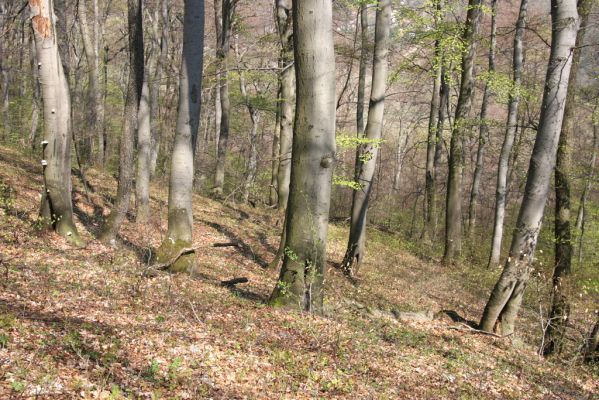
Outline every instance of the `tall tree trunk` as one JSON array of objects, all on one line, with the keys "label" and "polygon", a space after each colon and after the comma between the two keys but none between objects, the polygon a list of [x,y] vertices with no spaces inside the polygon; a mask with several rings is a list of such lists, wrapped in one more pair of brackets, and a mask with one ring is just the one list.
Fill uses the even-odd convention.
[{"label": "tall tree trunk", "polygon": [[32,73],[32,105],[31,124],[29,142],[32,150],[37,149],[37,134],[39,122],[39,116],[41,108],[41,93],[38,68],[36,60],[37,59],[36,46],[34,38],[30,42],[30,65]]},{"label": "tall tree trunk", "polygon": [[120,155],[119,174],[117,192],[113,207],[100,236],[100,240],[106,243],[114,244],[120,227],[128,212],[134,172],[134,132],[137,121],[139,101],[143,85],[144,67],[144,56],[142,14],[142,0],[128,0],[129,65],[129,72],[123,122],[123,126],[120,147]]},{"label": "tall tree trunk", "polygon": [[[449,94],[450,90],[446,69],[442,66],[441,71],[440,95],[437,125],[435,135],[435,141],[433,165],[433,176],[431,195],[432,193],[432,199],[430,199],[431,208],[430,213],[432,217],[432,221],[433,225],[431,230],[432,232],[431,238],[435,239],[437,235],[437,228],[439,215],[437,211],[437,183],[439,179],[439,174],[444,141],[443,136],[444,126],[449,108]],[[444,64],[442,60],[440,64]]]},{"label": "tall tree trunk", "polygon": [[369,28],[368,19],[368,4],[361,4],[360,11],[361,41],[361,47],[358,82],[358,87],[356,111],[357,133],[358,137],[362,137],[364,130],[364,108],[366,80],[366,75],[368,63],[369,49],[370,45],[368,32]]},{"label": "tall tree trunk", "polygon": [[592,0],[578,0],[578,11],[580,19],[580,27],[577,34],[576,45],[572,57],[572,65],[569,78],[569,83],[556,159],[555,174],[555,251],[554,270],[552,282],[552,305],[541,351],[544,356],[561,353],[566,329],[569,323],[570,311],[570,302],[572,285],[570,276],[572,256],[573,251],[570,218],[570,191],[571,155],[570,140],[574,137],[575,131],[576,90],[577,78],[585,32],[589,14],[592,6]]},{"label": "tall tree trunk", "polygon": [[139,109],[137,123],[137,169],[135,184],[136,194],[135,198],[136,202],[136,222],[142,223],[147,222],[150,213],[149,204],[150,163],[151,139],[151,122],[149,86],[147,80],[150,68],[144,72],[144,80],[139,105]]},{"label": "tall tree trunk", "polygon": [[[435,194],[435,150],[437,146],[437,127],[439,119],[440,103],[440,94],[442,75],[442,56],[440,46],[440,40],[436,39],[435,45],[433,68],[435,75],[433,83],[433,91],[431,100],[428,130],[426,159],[424,209],[424,216],[423,239],[430,240],[434,235],[433,230],[434,224],[433,220],[436,197]],[[438,26],[441,18],[441,0],[435,0],[435,19],[435,25]]]},{"label": "tall tree trunk", "polygon": [[269,199],[269,205],[272,207],[276,207],[278,203],[278,180],[279,164],[280,142],[280,133],[281,107],[279,99],[281,98],[281,79],[279,75],[278,83],[277,98],[275,122],[271,154],[271,175]]},{"label": "tall tree trunk", "polygon": [[524,195],[513,236],[508,260],[485,308],[480,325],[482,330],[492,332],[499,321],[498,331],[505,335],[513,333],[515,321],[530,274],[535,249],[550,185],[550,180],[554,167],[567,94],[570,71],[572,63],[572,52],[575,45],[578,26],[578,16],[575,0],[551,0],[552,30],[551,50],[544,90],[539,127],[529,166],[527,181]]},{"label": "tall tree trunk", "polygon": [[[179,85],[179,101],[177,123],[171,165],[171,171],[169,188],[168,217],[168,230],[166,238],[157,251],[157,262],[167,262],[180,253],[181,249],[190,247],[192,243],[192,232],[193,224],[192,205],[194,161],[194,151],[197,139],[200,117],[202,73],[203,69],[204,6],[204,0],[185,0],[184,7],[183,38],[183,46]],[[193,252],[181,256],[170,266],[170,270],[176,272],[193,272],[197,264],[197,260]]]},{"label": "tall tree trunk", "polygon": [[279,279],[270,298],[270,305],[321,313],[323,304],[323,287],[326,271],[326,248],[331,187],[335,148],[335,67],[332,20],[332,0],[303,0],[293,2],[293,18],[297,100],[293,139],[291,181],[286,227],[287,234],[285,255]]},{"label": "tall tree trunk", "polygon": [[[491,91],[487,82],[485,86],[481,108],[479,134],[477,154],[475,168],[471,190],[469,206],[468,225],[468,230],[467,237],[472,238],[476,224],[478,199],[480,183],[482,175],[484,163],[484,155],[486,144],[489,139],[489,128],[487,118],[489,103],[491,95]],[[490,42],[488,60],[488,65],[489,79],[493,79],[492,75],[495,71],[496,26],[497,0],[491,0],[491,27]]]},{"label": "tall tree trunk", "polygon": [[[590,160],[584,189],[581,195],[579,208],[577,214],[576,227],[579,231],[578,244],[578,263],[582,263],[584,238],[586,227],[586,210],[588,198],[591,191],[595,173],[595,167],[599,142],[599,124],[597,121],[593,121],[593,141],[591,158]],[[599,98],[594,112],[596,113],[599,106]]]},{"label": "tall tree trunk", "polygon": [[[154,48],[160,47],[160,52],[158,56],[158,60],[155,65],[154,77],[150,86],[150,109],[151,135],[150,158],[150,177],[154,176],[156,170],[158,155],[160,149],[161,135],[164,124],[164,116],[160,112],[160,89],[162,85],[163,73],[168,64],[169,40],[170,23],[168,9],[168,0],[162,0],[160,6],[160,10],[156,9],[153,24],[153,40],[155,41]],[[161,30],[158,22],[159,20],[162,22]]]},{"label": "tall tree trunk", "polygon": [[447,188],[446,209],[445,247],[443,259],[444,264],[454,262],[461,252],[462,232],[462,178],[464,151],[463,146],[464,138],[468,131],[467,121],[471,106],[474,83],[474,65],[476,50],[477,36],[479,28],[482,0],[469,0],[465,31],[462,40],[467,49],[462,56],[461,68],[462,72],[460,88],[456,109],[455,119],[451,137]]},{"label": "tall tree trunk", "polygon": [[348,244],[342,266],[344,273],[351,276],[363,260],[365,251],[365,240],[368,204],[373,182],[383,125],[384,107],[388,68],[388,53],[390,26],[391,6],[390,0],[380,0],[377,9],[375,31],[375,39],[372,75],[372,86],[365,136],[367,143],[360,145],[360,154],[356,160],[357,180],[361,187],[353,192],[351,221]]},{"label": "tall tree trunk", "polygon": [[90,134],[96,137],[98,144],[96,156],[96,162],[101,168],[104,163],[104,151],[103,146],[104,142],[102,122],[103,116],[103,109],[102,92],[100,88],[100,64],[99,43],[96,42],[99,38],[98,31],[98,13],[97,0],[95,0],[94,15],[92,19],[91,30],[87,16],[87,8],[85,0],[78,0],[77,12],[84,50],[87,62],[88,80],[88,125],[90,129]]},{"label": "tall tree trunk", "polygon": [[43,159],[42,161],[44,184],[40,213],[48,226],[53,228],[70,243],[77,246],[84,245],[82,240],[73,221],[73,211],[71,195],[72,186],[71,181],[71,107],[69,90],[58,49],[56,28],[54,22],[56,18],[53,12],[54,8],[51,0],[30,0],[29,5],[36,49],[37,64],[42,92],[44,123]]},{"label": "tall tree trunk", "polygon": [[494,221],[492,239],[492,243],[488,267],[490,268],[499,264],[503,235],[507,193],[509,161],[517,130],[518,116],[518,111],[520,98],[521,73],[523,65],[523,53],[524,49],[523,40],[526,24],[528,0],[521,0],[514,41],[513,58],[513,79],[512,83],[513,87],[510,96],[508,106],[508,113],[506,131],[500,155],[497,178]]},{"label": "tall tree trunk", "polygon": [[[236,5],[238,0],[216,0],[214,6],[216,11],[215,16],[217,20],[217,49],[216,53],[218,61],[218,66],[220,81],[221,119],[216,163],[215,182],[213,192],[216,197],[222,197],[224,186],[227,147],[229,134],[230,106],[228,77],[228,58],[230,47],[230,39],[232,31]],[[218,13],[219,4],[222,8]]]},{"label": "tall tree trunk", "polygon": [[293,129],[293,117],[294,79],[293,35],[291,0],[276,0],[276,9],[277,25],[279,33],[279,38],[281,47],[279,64],[282,68],[280,76],[281,82],[281,95],[279,102],[281,108],[280,119],[279,160],[278,175],[277,179],[278,201],[277,209],[282,210],[286,209],[289,193],[289,186],[291,171],[292,141]]}]

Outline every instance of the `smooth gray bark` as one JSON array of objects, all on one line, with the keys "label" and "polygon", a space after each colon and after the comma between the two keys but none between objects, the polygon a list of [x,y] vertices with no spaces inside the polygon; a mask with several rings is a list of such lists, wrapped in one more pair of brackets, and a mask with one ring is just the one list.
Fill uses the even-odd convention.
[{"label": "smooth gray bark", "polygon": [[349,240],[342,266],[344,273],[350,276],[358,269],[365,255],[365,240],[368,204],[373,185],[374,176],[383,125],[384,109],[384,102],[386,89],[388,69],[388,53],[390,29],[391,7],[391,0],[381,0],[377,7],[375,31],[375,40],[372,73],[372,85],[365,137],[369,141],[359,146],[360,153],[356,160],[357,181],[361,187],[353,192]]},{"label": "smooth gray bark", "polygon": [[[269,195],[269,205],[272,207],[276,207],[278,203],[278,179],[279,163],[280,141],[280,127],[281,111],[280,102],[278,101],[276,105],[275,125],[274,126],[273,139],[271,151],[271,175]],[[281,80],[279,75],[278,82],[277,99],[281,99]]]},{"label": "smooth gray bark", "polygon": [[281,86],[281,92],[279,100],[280,110],[280,120],[279,159],[277,183],[278,198],[277,209],[282,210],[286,209],[289,193],[289,186],[291,171],[291,167],[293,124],[293,120],[294,79],[293,34],[291,0],[276,0],[276,15],[279,38],[281,48],[279,65],[282,69],[280,74]]},{"label": "smooth gray bark", "polygon": [[103,167],[104,163],[104,131],[103,127],[104,111],[104,106],[100,84],[101,65],[99,47],[99,20],[97,0],[94,0],[93,9],[94,13],[90,25],[87,15],[87,6],[85,0],[78,0],[77,5],[77,14],[79,21],[79,26],[82,38],[84,51],[87,61],[88,83],[88,125],[90,129],[90,135],[95,136],[97,143],[96,155],[95,159],[98,166]]},{"label": "smooth gray bark", "polygon": [[508,180],[509,161],[517,130],[518,116],[518,111],[520,100],[520,90],[524,53],[524,46],[523,42],[527,15],[528,0],[521,0],[514,41],[513,58],[513,75],[512,82],[513,88],[509,98],[506,131],[500,155],[497,178],[494,221],[490,256],[488,264],[489,268],[499,265],[502,244],[507,194]]},{"label": "smooth gray bark", "polygon": [[577,77],[580,64],[581,54],[588,18],[592,3],[592,0],[578,0],[578,11],[580,18],[580,27],[577,34],[576,44],[572,58],[572,66],[570,71],[568,91],[565,106],[561,132],[558,145],[555,170],[555,217],[554,226],[555,242],[554,269],[552,281],[552,304],[544,334],[545,335],[541,352],[545,356],[561,353],[567,328],[570,322],[570,303],[572,295],[572,288],[571,267],[573,251],[570,216],[571,212],[571,196],[570,192],[572,168],[571,162],[572,153],[570,141],[574,138],[576,119],[575,111],[577,107],[576,94]]},{"label": "smooth gray bark", "polygon": [[42,91],[44,126],[43,156],[42,163],[44,183],[40,213],[46,225],[54,229],[70,243],[77,246],[82,246],[83,242],[73,221],[73,209],[71,195],[72,188],[71,179],[71,106],[68,86],[57,45],[58,39],[54,22],[56,18],[53,12],[53,4],[51,0],[30,0],[29,5],[36,49],[37,64],[40,84]]},{"label": "smooth gray bark", "polygon": [[552,28],[551,52],[547,72],[541,109],[540,122],[530,162],[524,196],[513,235],[509,255],[501,275],[492,292],[483,314],[480,325],[481,329],[489,332],[496,330],[505,335],[513,333],[515,321],[530,274],[536,246],[555,162],[568,88],[568,84],[579,20],[575,0],[551,0]]},{"label": "smooth gray bark", "polygon": [[[235,11],[238,0],[217,0],[214,2],[217,33],[217,49],[216,54],[218,62],[218,66],[220,82],[221,120],[219,137],[217,149],[217,155],[214,187],[213,192],[216,197],[221,197],[224,189],[226,158],[229,134],[230,116],[230,107],[228,73],[228,59],[230,51],[230,39],[232,32]],[[220,12],[218,9],[220,5]]]},{"label": "smooth gray bark", "polygon": [[576,227],[579,231],[578,244],[578,264],[582,262],[583,253],[584,237],[586,229],[586,211],[588,199],[591,191],[593,182],[595,175],[595,168],[599,143],[599,125],[595,122],[593,125],[593,141],[591,158],[589,163],[585,185],[581,195],[579,208],[577,214]]},{"label": "smooth gray bark", "polygon": [[[179,81],[179,100],[176,130],[172,155],[168,205],[168,230],[165,240],[157,251],[156,263],[166,262],[172,259],[180,250],[191,246],[193,240],[192,236],[193,222],[192,204],[194,165],[194,151],[197,139],[200,119],[202,72],[203,66],[204,10],[204,0],[185,0],[184,5],[183,38],[183,45],[182,58]],[[198,262],[193,251],[180,256],[169,268],[172,272],[193,272]]]},{"label": "smooth gray bark", "polygon": [[[485,85],[481,107],[478,146],[474,173],[470,196],[468,220],[468,229],[467,236],[471,239],[473,236],[477,218],[477,211],[479,191],[484,165],[484,156],[486,145],[489,139],[488,109],[491,96],[491,91],[487,82]],[[497,0],[491,0],[491,25],[490,42],[488,60],[488,71],[490,75],[489,79],[493,79],[492,75],[495,71],[496,26]]]},{"label": "smooth gray bark", "polygon": [[366,75],[368,64],[369,50],[370,46],[368,33],[369,29],[368,18],[368,4],[362,4],[360,8],[361,47],[358,82],[356,113],[357,133],[358,137],[362,137],[364,130],[364,110],[366,79]]},{"label": "smooth gray bark", "polygon": [[144,80],[139,105],[139,109],[137,123],[137,170],[135,183],[136,187],[136,222],[145,223],[148,219],[150,210],[149,205],[150,162],[151,142],[151,121],[149,85],[147,79],[149,71],[145,71]]},{"label": "smooth gray bark", "polygon": [[138,108],[143,84],[144,64],[143,30],[142,21],[142,0],[128,0],[129,63],[129,70],[121,139],[119,158],[119,174],[117,191],[113,207],[100,236],[100,240],[106,243],[114,244],[121,225],[125,218],[129,208],[134,172],[134,133],[138,115]]},{"label": "smooth gray bark", "polygon": [[456,109],[455,120],[453,126],[450,145],[446,206],[445,237],[445,247],[443,260],[445,264],[454,262],[461,252],[462,236],[462,183],[464,152],[464,139],[468,132],[468,117],[471,107],[474,84],[474,67],[477,39],[480,22],[482,0],[469,0],[466,24],[462,39],[466,46],[466,50],[462,57],[460,89]]},{"label": "smooth gray bark", "polygon": [[274,306],[321,313],[323,304],[323,287],[326,271],[326,250],[332,174],[335,152],[335,67],[332,20],[332,0],[303,0],[293,2],[294,49],[296,73],[296,109],[293,140],[291,180],[286,227],[287,236],[284,260],[279,279],[269,301]]}]

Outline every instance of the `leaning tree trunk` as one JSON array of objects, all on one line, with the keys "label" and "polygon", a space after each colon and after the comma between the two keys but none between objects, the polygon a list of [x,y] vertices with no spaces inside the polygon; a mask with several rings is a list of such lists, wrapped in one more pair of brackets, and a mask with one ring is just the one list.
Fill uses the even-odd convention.
[{"label": "leaning tree trunk", "polygon": [[565,331],[569,323],[570,311],[570,303],[572,286],[571,279],[571,264],[573,251],[570,218],[570,197],[571,154],[570,141],[574,136],[576,101],[576,85],[581,53],[588,17],[592,4],[592,0],[578,0],[578,10],[580,17],[580,28],[577,33],[576,46],[573,52],[568,91],[565,106],[562,127],[558,145],[555,173],[555,251],[554,270],[552,282],[552,305],[541,351],[544,356],[561,353],[565,336]]},{"label": "leaning tree trunk", "polygon": [[103,231],[100,236],[100,240],[106,243],[114,244],[116,237],[128,211],[133,180],[134,166],[134,133],[138,112],[138,106],[143,84],[144,66],[144,57],[142,15],[142,7],[141,0],[128,0],[129,61],[129,72],[122,133],[120,147],[120,160],[117,192],[113,208],[109,216]]},{"label": "leaning tree trunk", "polygon": [[550,185],[550,180],[554,167],[567,94],[570,71],[572,63],[572,52],[575,45],[578,26],[578,16],[575,0],[551,0],[552,36],[551,51],[545,84],[538,131],[530,162],[524,195],[513,236],[509,255],[501,275],[492,292],[483,314],[480,325],[481,329],[488,332],[496,330],[505,335],[513,333],[515,321],[530,274],[537,240],[541,227],[542,219]]},{"label": "leaning tree trunk", "polygon": [[365,137],[367,142],[360,146],[360,155],[356,159],[357,180],[360,185],[360,189],[354,190],[353,195],[349,240],[342,266],[344,273],[351,276],[363,260],[365,251],[365,241],[367,214],[370,193],[373,187],[372,183],[374,176],[383,125],[384,107],[388,68],[388,52],[390,28],[391,4],[390,0],[381,0],[377,7],[375,31],[375,39],[372,74],[372,85]]},{"label": "leaning tree trunk", "polygon": [[71,195],[71,112],[70,96],[67,82],[58,50],[56,28],[54,22],[56,18],[53,12],[53,4],[51,0],[30,0],[29,5],[36,49],[37,63],[42,94],[44,123],[43,160],[42,160],[44,184],[40,213],[48,227],[53,228],[71,244],[81,246],[83,242],[73,221],[73,209]]},{"label": "leaning tree trunk", "polygon": [[291,0],[276,0],[276,14],[279,37],[281,47],[279,64],[282,69],[280,75],[281,86],[280,107],[280,118],[279,161],[277,182],[278,198],[277,208],[284,211],[288,202],[291,167],[292,138],[293,130],[293,101],[294,95],[293,36]]},{"label": "leaning tree trunk", "polygon": [[294,51],[295,57],[297,98],[293,140],[291,177],[286,229],[287,235],[285,257],[278,282],[269,301],[271,305],[319,313],[323,310],[323,287],[326,270],[326,247],[333,165],[335,153],[335,69],[332,18],[332,2],[328,0],[303,0],[293,2]]},{"label": "leaning tree trunk", "polygon": [[[434,221],[433,223],[435,196],[435,152],[437,136],[437,127],[439,118],[440,98],[440,92],[442,77],[442,56],[440,46],[440,41],[438,38],[435,42],[433,69],[435,73],[433,84],[433,91],[431,100],[428,129],[426,159],[424,209],[424,225],[422,235],[425,240],[429,240],[433,237],[433,233]],[[439,25],[441,14],[441,0],[435,0],[435,25]]]},{"label": "leaning tree trunk", "polygon": [[[481,108],[479,134],[477,154],[475,168],[471,190],[469,206],[468,225],[468,230],[467,237],[472,238],[476,224],[477,218],[477,209],[480,183],[482,175],[484,163],[484,154],[486,145],[489,139],[489,127],[487,119],[488,110],[491,93],[488,82],[485,85]],[[488,79],[493,79],[493,74],[495,70],[496,23],[497,0],[491,0],[491,27],[490,42],[488,60],[488,71],[489,75]]]},{"label": "leaning tree trunk", "polygon": [[455,119],[450,144],[446,207],[445,247],[443,259],[444,264],[454,262],[461,252],[462,234],[462,178],[464,151],[463,146],[465,136],[468,132],[468,124],[467,120],[471,107],[474,84],[474,66],[478,31],[481,12],[482,0],[469,0],[466,25],[462,40],[467,47],[462,57],[460,90],[456,108]]},{"label": "leaning tree trunk", "polygon": [[513,79],[512,83],[513,87],[511,91],[508,106],[508,113],[506,131],[500,155],[497,178],[494,221],[490,256],[488,264],[489,268],[499,264],[503,234],[508,183],[508,179],[509,161],[517,130],[518,116],[518,111],[520,98],[521,73],[523,65],[524,53],[523,38],[526,26],[528,0],[521,0],[514,41],[513,58]]},{"label": "leaning tree trunk", "polygon": [[[214,2],[217,31],[217,49],[216,53],[220,80],[221,117],[219,139],[218,139],[215,181],[213,192],[216,197],[221,197],[223,193],[225,176],[226,157],[229,133],[230,111],[230,106],[228,76],[228,56],[230,48],[230,37],[231,37],[236,5],[238,0],[218,0]],[[222,10],[217,10],[220,5]]]},{"label": "leaning tree trunk", "polygon": [[181,251],[191,247],[193,222],[192,208],[194,151],[197,139],[200,117],[203,58],[204,14],[204,0],[184,0],[183,45],[182,60],[179,83],[179,101],[177,123],[172,157],[168,206],[168,231],[165,239],[157,250],[156,262],[160,263],[169,262],[176,257],[176,261],[168,267],[172,272],[193,272],[197,264],[197,260],[193,251],[181,255]]}]

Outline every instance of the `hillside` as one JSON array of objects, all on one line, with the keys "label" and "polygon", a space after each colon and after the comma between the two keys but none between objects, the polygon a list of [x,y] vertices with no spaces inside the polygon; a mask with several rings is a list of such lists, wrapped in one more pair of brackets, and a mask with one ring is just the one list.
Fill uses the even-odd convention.
[{"label": "hillside", "polygon": [[[73,177],[75,207],[79,228],[89,245],[84,249],[71,249],[54,233],[40,232],[37,221],[41,177],[37,161],[5,147],[0,147],[0,334],[0,398],[221,398],[225,399],[326,398],[592,399],[599,395],[598,370],[585,369],[573,362],[540,360],[533,339],[540,331],[533,309],[524,310],[517,337],[502,338],[476,333],[465,322],[478,319],[495,277],[483,271],[443,268],[435,260],[425,261],[415,256],[398,235],[373,230],[369,232],[368,256],[355,283],[349,282],[335,267],[345,250],[347,227],[331,224],[325,317],[283,312],[264,305],[277,279],[277,271],[265,269],[277,248],[280,220],[274,211],[218,202],[197,195],[194,200],[195,245],[203,246],[198,253],[200,269],[194,276],[161,274],[151,278],[141,277],[150,249],[158,245],[166,229],[166,184],[155,184],[152,193],[152,221],[146,226],[138,226],[130,219],[123,226],[118,250],[106,247],[94,241],[117,185],[112,177],[86,170],[90,186],[87,195],[80,179]],[[248,278],[248,283],[224,286],[220,282],[239,277]],[[211,249],[210,243],[232,242],[238,245]]]}]

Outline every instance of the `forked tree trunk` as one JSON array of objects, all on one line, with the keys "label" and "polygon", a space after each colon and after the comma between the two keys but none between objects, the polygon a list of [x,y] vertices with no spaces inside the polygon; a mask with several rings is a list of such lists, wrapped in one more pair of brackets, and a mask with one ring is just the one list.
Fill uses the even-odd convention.
[{"label": "forked tree trunk", "polygon": [[455,119],[451,137],[447,188],[445,232],[445,247],[443,260],[445,264],[454,262],[461,252],[462,234],[462,179],[464,150],[463,145],[465,136],[468,132],[467,120],[471,107],[474,84],[474,66],[478,31],[481,12],[482,0],[469,0],[465,31],[462,39],[466,46],[467,50],[462,57],[460,90],[456,108]]},{"label": "forked tree trunk", "polygon": [[575,45],[578,26],[578,15],[575,0],[551,0],[552,30],[551,52],[547,72],[542,103],[539,127],[530,162],[524,196],[513,235],[509,256],[502,273],[492,292],[483,314],[480,325],[481,329],[489,332],[496,330],[505,335],[513,333],[515,321],[530,274],[536,246],[555,162],[567,94],[570,71],[572,63],[572,52]]},{"label": "forked tree trunk", "polygon": [[[217,49],[216,54],[218,62],[218,66],[220,82],[221,120],[219,137],[217,149],[217,154],[215,178],[215,182],[213,192],[216,197],[221,197],[223,193],[225,177],[226,157],[229,133],[230,107],[228,76],[228,56],[230,52],[230,39],[232,31],[236,5],[238,0],[218,0],[214,2],[217,31]],[[220,12],[218,9],[220,5]]]},{"label": "forked tree trunk", "polygon": [[357,180],[361,187],[353,192],[349,240],[342,266],[344,273],[351,276],[363,260],[365,251],[365,240],[368,204],[373,182],[383,125],[384,104],[387,80],[389,35],[390,31],[391,5],[390,0],[382,0],[378,3],[376,18],[372,81],[372,85],[365,136],[367,143],[360,145],[360,155],[356,159]]},{"label": "forked tree trunk", "polygon": [[580,28],[577,33],[576,46],[573,53],[566,101],[561,132],[559,139],[555,171],[555,194],[556,198],[555,211],[555,251],[554,270],[552,282],[552,305],[541,351],[544,356],[561,353],[565,336],[565,331],[569,323],[570,313],[570,302],[572,294],[571,267],[573,250],[570,219],[570,196],[571,155],[570,140],[574,137],[575,131],[576,90],[577,78],[581,55],[581,48],[583,44],[589,12],[592,5],[592,0],[578,0],[578,11],[580,18]]},{"label": "forked tree trunk", "polygon": [[51,0],[30,0],[29,5],[36,49],[37,63],[42,93],[44,124],[43,158],[42,162],[44,183],[40,214],[49,228],[53,228],[70,243],[77,246],[84,245],[82,240],[73,221],[73,209],[71,195],[72,186],[71,181],[71,105],[67,82],[58,50],[56,28],[54,22],[56,18],[53,12],[54,8]]},{"label": "forked tree trunk", "polygon": [[[156,262],[169,262],[184,248],[191,247],[193,222],[192,207],[193,182],[194,168],[194,150],[197,138],[200,118],[202,74],[203,66],[204,8],[204,0],[185,0],[184,7],[182,63],[181,64],[179,84],[179,103],[175,139],[172,156],[168,206],[168,231],[165,239],[157,251]],[[169,268],[172,272],[193,272],[197,264],[196,254],[192,252],[180,256]]]},{"label": "forked tree trunk", "polygon": [[513,87],[510,96],[508,106],[508,114],[505,135],[500,155],[497,178],[494,221],[490,256],[488,264],[489,268],[499,265],[502,244],[505,214],[508,183],[508,173],[510,156],[514,142],[517,130],[518,116],[518,112],[520,97],[521,73],[523,65],[523,54],[524,50],[523,41],[524,34],[526,27],[528,0],[521,0],[514,41],[513,58],[513,78],[512,83]]},{"label": "forked tree trunk", "polygon": [[323,304],[323,287],[326,271],[326,247],[333,165],[335,152],[335,69],[332,18],[332,2],[328,0],[304,0],[293,2],[294,52],[295,56],[297,98],[293,140],[291,179],[286,228],[287,235],[285,256],[279,279],[270,298],[270,305],[321,313]]},{"label": "forked tree trunk", "polygon": [[279,151],[279,161],[277,182],[278,198],[277,208],[284,211],[287,205],[289,193],[289,186],[291,171],[291,159],[293,127],[293,120],[294,78],[293,35],[291,0],[276,0],[276,17],[280,43],[281,47],[279,64],[282,68],[280,76],[281,84],[281,95],[279,99],[280,109],[280,128]]},{"label": "forked tree trunk", "polygon": [[[433,231],[434,225],[434,204],[436,200],[435,191],[435,150],[437,146],[437,131],[439,118],[440,104],[440,94],[442,75],[442,56],[440,46],[440,40],[436,39],[435,44],[433,67],[435,74],[433,85],[433,90],[430,108],[428,129],[425,178],[424,215],[423,239],[429,241],[434,235]],[[441,17],[441,0],[435,0],[435,25],[439,24]]]},{"label": "forked tree trunk", "polygon": [[[484,164],[484,154],[486,145],[489,139],[489,126],[487,118],[489,103],[491,96],[491,92],[488,82],[485,85],[481,108],[479,133],[477,154],[475,168],[471,190],[469,206],[467,237],[472,239],[477,219],[477,210],[479,191]],[[489,79],[493,79],[493,75],[495,69],[496,24],[497,0],[491,0],[491,28],[488,64]]]},{"label": "forked tree trunk", "polygon": [[105,243],[114,244],[120,227],[128,212],[132,188],[134,169],[134,132],[137,121],[139,101],[143,85],[144,65],[144,57],[142,17],[142,7],[141,0],[128,0],[129,63],[129,72],[125,105],[123,127],[120,146],[120,155],[119,174],[117,192],[113,207],[99,239]]}]

